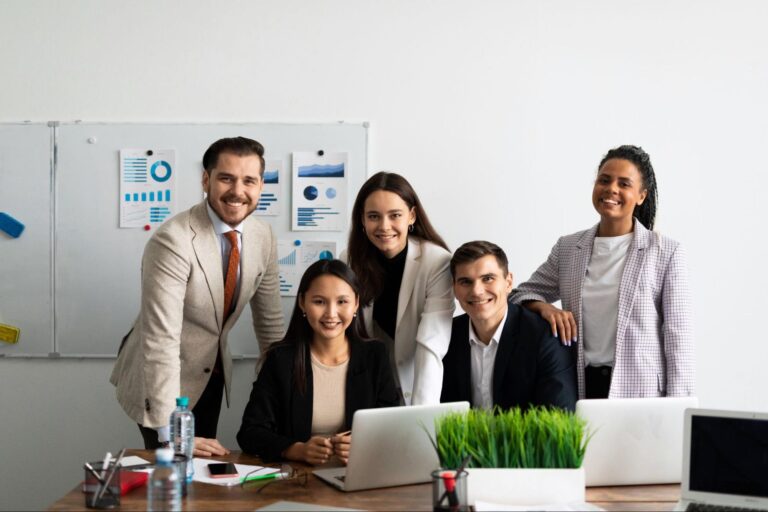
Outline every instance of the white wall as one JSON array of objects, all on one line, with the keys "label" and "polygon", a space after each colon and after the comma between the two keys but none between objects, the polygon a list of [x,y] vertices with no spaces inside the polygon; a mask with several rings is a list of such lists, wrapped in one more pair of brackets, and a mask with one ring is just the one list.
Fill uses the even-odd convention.
[{"label": "white wall", "polygon": [[[762,194],[768,185],[764,155],[768,125],[768,3],[760,1],[362,1],[158,1],[0,1],[0,120],[175,121],[371,121],[371,170],[391,169],[405,174],[419,192],[436,226],[452,247],[470,239],[488,238],[507,249],[517,280],[528,278],[559,235],[588,227],[598,220],[590,204],[591,183],[598,161],[608,148],[624,143],[642,144],[652,156],[660,186],[659,230],[683,242],[688,250],[695,297],[699,394],[704,406],[768,410],[762,366],[768,355],[762,336],[766,286]],[[78,481],[82,461],[125,445],[140,446],[138,430],[119,409],[107,381],[111,362],[0,360],[1,460],[17,462],[0,464],[0,508],[39,508],[47,505]],[[248,364],[236,367],[236,403],[219,422],[223,440],[232,447],[253,372]],[[13,264],[1,263],[0,278],[13,272]]]}]

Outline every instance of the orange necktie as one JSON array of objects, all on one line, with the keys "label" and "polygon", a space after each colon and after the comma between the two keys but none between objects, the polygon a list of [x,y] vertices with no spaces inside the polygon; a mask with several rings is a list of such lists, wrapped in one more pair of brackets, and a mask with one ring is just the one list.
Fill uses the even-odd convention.
[{"label": "orange necktie", "polygon": [[235,292],[237,285],[237,275],[240,259],[240,254],[238,246],[238,241],[237,232],[233,230],[223,234],[228,240],[231,246],[225,279],[224,312],[224,320],[226,320],[230,314]]}]

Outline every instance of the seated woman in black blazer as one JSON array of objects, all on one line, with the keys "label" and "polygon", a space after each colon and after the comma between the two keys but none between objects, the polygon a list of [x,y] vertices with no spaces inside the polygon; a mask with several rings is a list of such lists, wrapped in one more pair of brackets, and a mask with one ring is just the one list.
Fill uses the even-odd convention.
[{"label": "seated woman in black blazer", "polygon": [[321,260],[310,266],[300,280],[295,307],[284,339],[270,347],[263,366],[254,384],[236,440],[244,452],[260,456],[265,462],[283,458],[315,464],[326,463],[334,454],[346,464],[351,442],[349,432],[354,412],[359,409],[399,405],[386,347],[379,341],[368,341],[361,316],[357,315],[360,291],[356,275],[340,260]]}]

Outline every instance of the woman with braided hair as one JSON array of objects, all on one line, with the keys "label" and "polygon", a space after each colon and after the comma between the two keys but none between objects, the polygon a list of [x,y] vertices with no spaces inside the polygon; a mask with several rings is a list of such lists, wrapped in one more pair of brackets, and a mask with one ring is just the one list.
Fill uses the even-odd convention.
[{"label": "woman with braided hair", "polygon": [[[679,243],[653,230],[657,204],[657,190],[655,174],[648,154],[641,147],[625,145],[609,151],[600,162],[592,194],[592,203],[601,220],[590,229],[561,237],[553,248],[549,257],[527,281],[514,290],[510,300],[541,315],[564,344],[578,343],[577,366],[579,398],[601,398],[679,396],[693,395],[695,386],[691,303],[685,254]],[[562,310],[550,304],[559,300],[562,304]]]}]

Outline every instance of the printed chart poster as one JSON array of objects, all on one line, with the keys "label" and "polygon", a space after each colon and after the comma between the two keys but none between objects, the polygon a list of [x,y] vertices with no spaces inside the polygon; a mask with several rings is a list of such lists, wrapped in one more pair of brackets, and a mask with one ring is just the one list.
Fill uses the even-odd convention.
[{"label": "printed chart poster", "polygon": [[176,212],[175,177],[175,169],[176,151],[172,149],[159,150],[137,149],[122,149],[120,153],[120,228],[132,228],[161,223]]},{"label": "printed chart poster", "polygon": [[278,239],[278,246],[279,283],[281,296],[295,296],[302,276],[308,267],[317,260],[336,258],[336,241],[318,241],[300,240]]},{"label": "printed chart poster", "polygon": [[293,152],[292,201],[293,208],[292,231],[344,231],[347,219],[347,190],[348,186],[347,169],[348,153],[325,153],[321,155],[315,152]]},{"label": "printed chart poster", "polygon": [[280,180],[283,175],[283,160],[265,160],[264,184],[258,205],[254,212],[254,215],[263,216],[276,216],[280,215],[282,207],[281,198],[281,184]]}]

